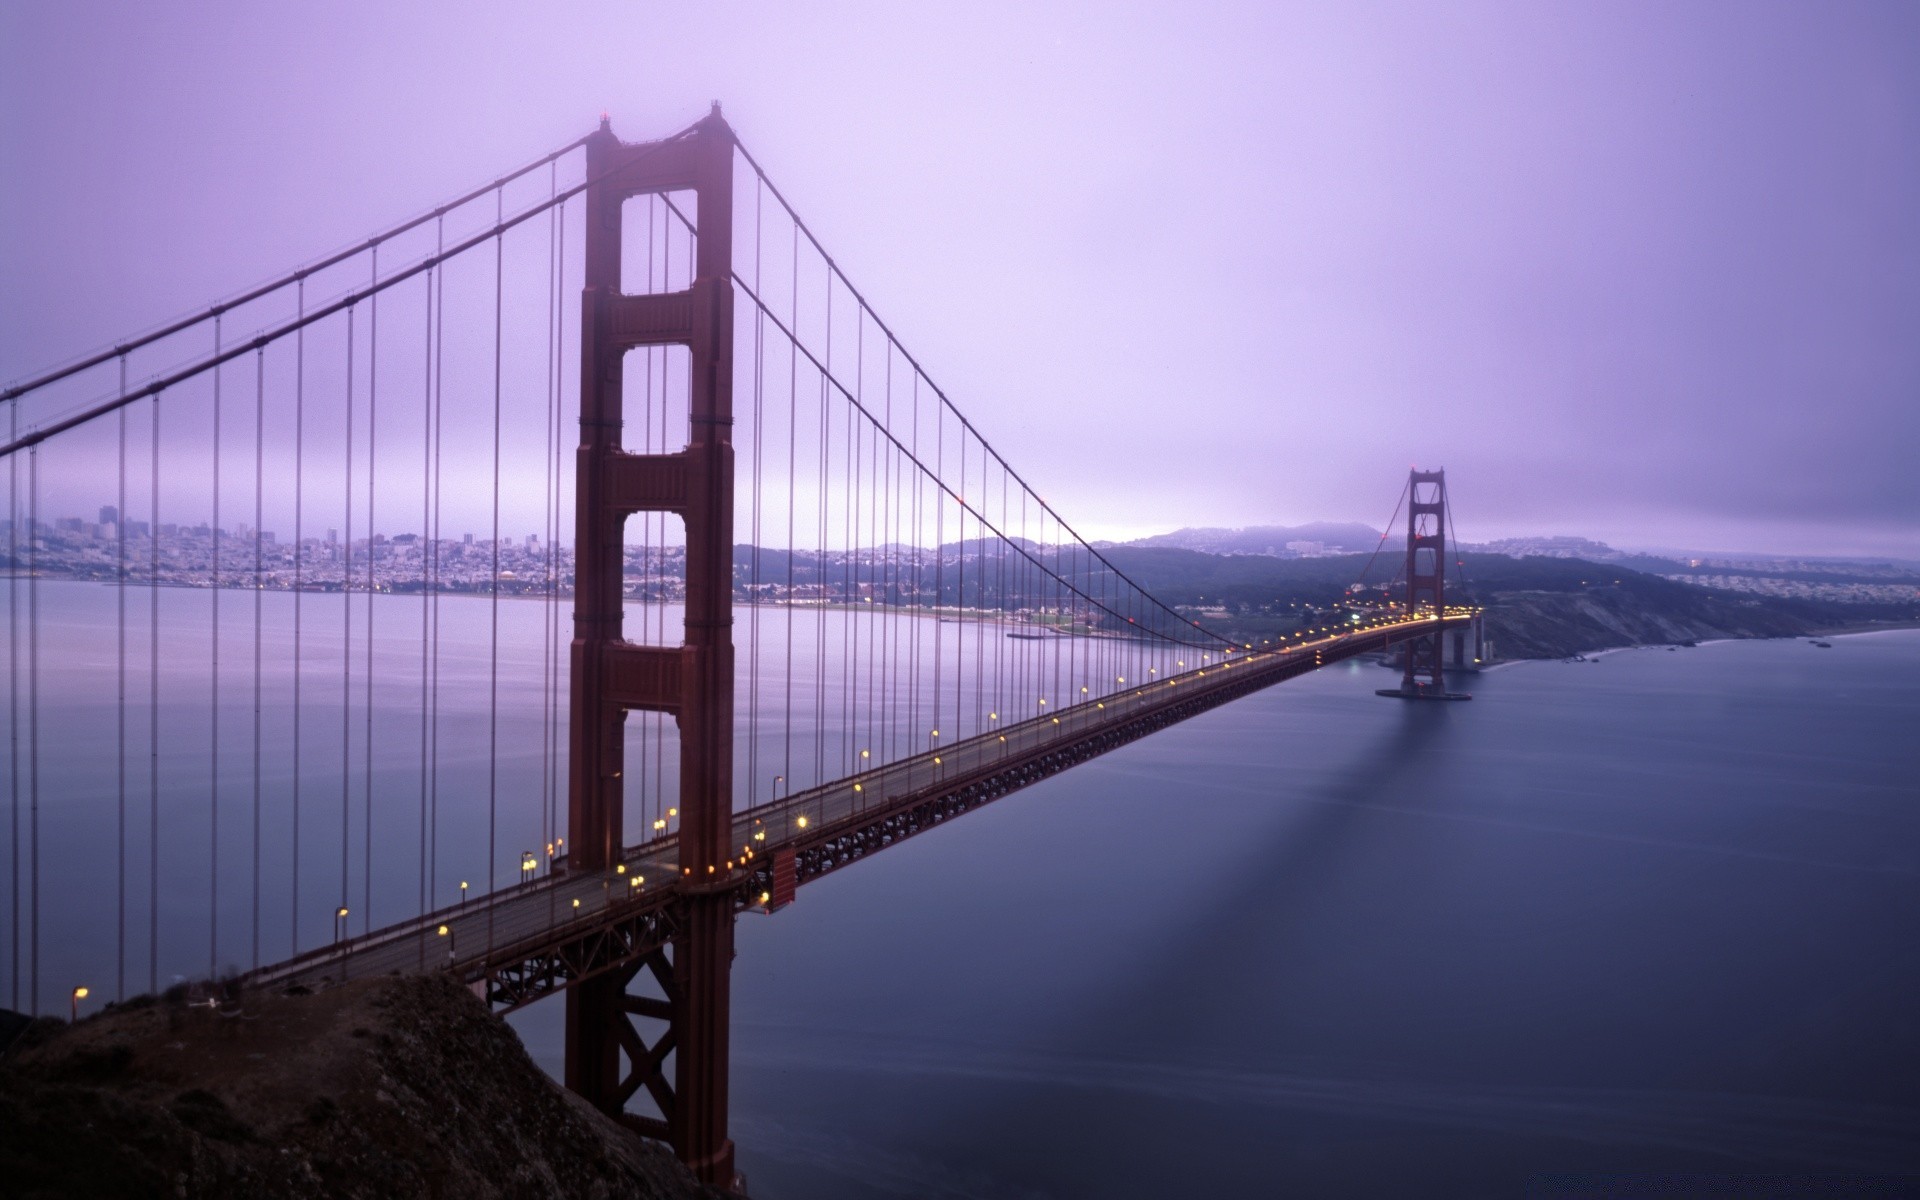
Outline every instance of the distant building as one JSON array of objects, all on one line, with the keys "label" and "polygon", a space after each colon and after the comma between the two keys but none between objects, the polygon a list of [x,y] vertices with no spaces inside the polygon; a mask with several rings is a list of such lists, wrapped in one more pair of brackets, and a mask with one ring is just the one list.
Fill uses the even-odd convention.
[{"label": "distant building", "polygon": [[119,514],[116,506],[109,505],[99,508],[98,523],[104,526],[118,524]]}]

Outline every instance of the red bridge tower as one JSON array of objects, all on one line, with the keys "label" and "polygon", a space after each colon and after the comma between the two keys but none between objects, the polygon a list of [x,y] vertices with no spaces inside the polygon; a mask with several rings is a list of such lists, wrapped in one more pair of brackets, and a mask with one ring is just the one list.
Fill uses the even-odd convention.
[{"label": "red bridge tower", "polygon": [[[710,116],[676,139],[630,145],[619,142],[605,121],[587,144],[580,444],[577,457],[576,594],[571,666],[569,809],[570,870],[608,871],[621,861],[625,717],[632,710],[671,713],[680,732],[679,860],[683,893],[675,911],[671,961],[658,951],[634,967],[584,980],[567,991],[565,1075],[567,1086],[643,1134],[666,1140],[701,1180],[725,1188],[734,1183],[733,1146],[727,1131],[728,1041],[734,909],[725,862],[731,812],[733,660],[731,601],[734,471],[731,430],[733,308],[731,232],[734,138],[716,103]],[[683,518],[687,548],[685,626],[679,647],[638,646],[622,638],[624,521],[637,512],[670,512]],[[686,291],[628,295],[621,288],[621,209],[633,195],[690,191],[696,195],[694,276]],[[628,350],[649,345],[685,345],[691,351],[688,445],[678,453],[632,454],[621,448],[623,360]],[[662,1115],[656,1118],[624,1113],[626,1102],[643,1089]],[[628,994],[633,978],[647,971],[664,997]],[[660,1030],[650,1041],[634,1018]]]},{"label": "red bridge tower", "polygon": [[[1406,611],[1409,616],[1426,615],[1445,616],[1445,597],[1447,502],[1444,470],[1424,471],[1413,469],[1410,474],[1408,493],[1408,524],[1406,572]],[[1446,692],[1443,674],[1445,662],[1445,631],[1437,630],[1408,641],[1402,648],[1404,667],[1402,687],[1378,691],[1380,695],[1412,699],[1469,700],[1470,694]]]}]

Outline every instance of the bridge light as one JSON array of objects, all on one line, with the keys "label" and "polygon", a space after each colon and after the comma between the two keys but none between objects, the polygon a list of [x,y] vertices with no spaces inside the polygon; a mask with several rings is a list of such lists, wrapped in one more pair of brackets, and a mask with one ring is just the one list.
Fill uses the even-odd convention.
[{"label": "bridge light", "polygon": [[935,765],[939,765],[942,763],[942,759],[938,756],[933,757],[933,762]]},{"label": "bridge light", "polygon": [[770,902],[770,893],[763,891],[760,895],[760,904],[766,904]]},{"label": "bridge light", "polygon": [[808,818],[804,815],[800,815],[797,819],[797,824],[798,828],[805,829],[808,825]]},{"label": "bridge light", "polygon": [[626,865],[623,863],[616,865],[615,872],[616,875],[624,875],[626,872]]},{"label": "bridge light", "polygon": [[571,902],[571,907],[577,910],[580,906],[580,901],[578,898],[574,898]]},{"label": "bridge light", "polygon": [[634,889],[640,889],[644,882],[644,877],[636,875],[630,880],[630,887]]},{"label": "bridge light", "polygon": [[866,749],[861,749],[860,756],[863,760],[870,757],[870,752]]},{"label": "bridge light", "polygon": [[857,793],[863,791],[862,785],[856,782],[853,786],[853,791]]},{"label": "bridge light", "polygon": [[669,818],[677,817],[677,807],[670,807],[667,814]]},{"label": "bridge light", "polygon": [[439,924],[437,931],[438,936],[444,937],[449,936],[451,932],[448,925],[444,924]]}]

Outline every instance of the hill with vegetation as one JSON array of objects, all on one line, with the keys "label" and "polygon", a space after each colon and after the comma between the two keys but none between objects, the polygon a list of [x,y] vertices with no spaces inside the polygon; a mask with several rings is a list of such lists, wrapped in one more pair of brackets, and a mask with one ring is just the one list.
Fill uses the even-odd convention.
[{"label": "hill with vegetation", "polygon": [[[1466,553],[1449,579],[1449,598],[1485,606],[1495,659],[1558,657],[1617,646],[1731,638],[1798,636],[1831,630],[1920,621],[1920,603],[1857,604],[1763,596],[1696,586],[1613,563],[1596,563],[1572,558]],[[1284,559],[1255,555],[1222,555],[1169,547],[1121,546],[1105,551],[1111,561],[1158,597],[1190,611],[1204,623],[1241,640],[1254,641],[1325,620],[1351,603],[1376,603],[1395,593],[1387,587],[1403,566],[1401,553]]]}]

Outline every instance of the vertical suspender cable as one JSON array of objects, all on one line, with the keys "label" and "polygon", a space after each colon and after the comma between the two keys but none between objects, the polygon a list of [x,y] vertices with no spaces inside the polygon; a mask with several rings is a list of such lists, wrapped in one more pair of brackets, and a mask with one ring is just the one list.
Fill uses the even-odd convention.
[{"label": "vertical suspender cable", "polygon": [[[781,781],[790,784],[792,777],[793,648],[794,628],[793,608],[795,577],[794,569],[797,448],[797,348],[789,339],[789,403],[788,426],[789,437],[786,558],[785,662],[783,716],[784,720]],[[792,234],[792,271],[790,279],[790,309],[794,322],[794,328],[798,329],[798,229]],[[772,799],[777,797],[780,790],[776,786]]]},{"label": "vertical suspender cable", "polygon": [[256,969],[260,964],[261,822],[262,740],[262,620],[263,546],[262,533],[264,486],[264,350],[263,346],[256,355],[256,478],[253,538],[254,543],[253,652],[253,726],[252,767],[253,804],[252,902],[252,964]]},{"label": "vertical suspender cable", "polygon": [[[751,806],[757,794],[759,737],[761,531],[762,468],[763,460],[764,354],[765,328],[764,315],[756,308],[754,325],[753,440],[750,525],[751,531],[749,609],[748,757],[746,781],[747,804]],[[756,292],[761,286],[762,186],[757,184],[754,215],[754,275]]]},{"label": "vertical suspender cable", "polygon": [[[125,1000],[127,829],[127,717],[126,709],[127,641],[126,596],[128,573],[126,538],[127,444],[128,412],[124,407],[118,413],[117,493],[115,514],[117,651],[116,770],[117,805],[116,999]],[[119,357],[119,395],[126,395],[127,358],[124,352]]]},{"label": "vertical suspender cable", "polygon": [[[548,730],[550,783],[548,827],[554,838],[559,837],[560,753],[561,665],[568,648],[561,634],[562,605],[559,580],[563,471],[564,423],[563,357],[556,348],[554,372],[554,427],[552,461],[552,490],[548,544],[549,622],[555,652],[548,686],[552,716]],[[559,205],[554,316],[556,347],[564,344],[565,295],[564,268],[566,257],[566,204]]]},{"label": "vertical suspender cable", "polygon": [[[491,898],[495,882],[497,827],[499,590],[500,570],[500,509],[502,330],[504,253],[504,233],[496,228],[496,283],[494,335],[492,509],[490,607],[488,790],[488,852],[487,865],[488,893]],[[494,936],[494,905],[488,904],[487,948],[491,952]],[[497,227],[503,215],[503,194],[496,190]]]},{"label": "vertical suspender cable", "polygon": [[[223,531],[220,522],[222,414],[222,368],[215,367],[213,373],[212,505],[211,543],[212,547],[210,748],[211,776],[209,783],[210,805],[210,868],[208,873],[210,894],[209,953],[209,979],[218,975],[219,833],[220,765],[219,742],[220,712],[220,595],[221,591],[220,552]],[[222,318],[216,315],[214,323],[214,348],[217,355],[221,348]]]},{"label": "vertical suspender cable", "polygon": [[161,452],[160,394],[155,393],[152,399],[150,486],[149,605],[149,915],[149,993],[158,993],[158,901],[159,855],[158,788],[159,766],[159,614],[160,610],[159,571]]},{"label": "vertical suspender cable", "polygon": [[[420,667],[420,756],[417,905],[417,913],[429,912],[427,884],[429,769],[430,662],[429,655],[431,584],[429,575],[431,492],[433,315],[434,283],[437,269],[428,271],[425,277],[423,326],[422,463],[422,509],[421,536],[419,544],[421,582]],[[421,953],[424,968],[425,942],[422,938]]]},{"label": "vertical suspender cable", "polygon": [[351,718],[351,625],[353,589],[352,510],[354,353],[355,327],[354,308],[350,306],[347,312],[344,473],[345,543],[337,549],[343,554],[342,616],[343,624],[342,661],[340,879],[338,914],[335,925],[337,934],[345,935],[344,922],[337,918],[346,915],[349,887],[351,773],[350,750]]},{"label": "vertical suspender cable", "polygon": [[30,941],[29,962],[29,1012],[36,1017],[39,1012],[39,936],[40,914],[39,861],[39,730],[38,683],[39,661],[38,614],[39,547],[40,535],[38,518],[38,445],[29,450],[29,505],[28,514],[29,548],[28,602],[29,798]]},{"label": "vertical suspender cable", "polygon": [[[10,852],[10,1009],[20,1011],[20,951],[21,878],[19,809],[20,793],[20,707],[17,579],[18,575],[20,511],[18,502],[17,459],[9,455],[8,521],[9,751],[8,763],[10,806],[9,848]],[[19,405],[18,399],[9,405],[9,441],[17,440]]]},{"label": "vertical suspender cable", "polygon": [[[304,525],[304,325],[296,336],[295,412],[295,502],[293,590],[292,737],[292,776],[291,791],[292,857],[290,875],[290,956],[299,953],[301,793],[301,705]],[[304,317],[304,280],[303,276],[298,282],[297,309]]]},{"label": "vertical suspender cable", "polygon": [[[367,424],[368,459],[367,470],[367,531],[368,563],[365,617],[364,726],[363,749],[363,907],[361,915],[363,933],[373,930],[371,906],[372,844],[374,696],[374,606],[378,583],[379,536],[376,525],[377,443],[377,399],[378,291],[369,295],[368,386],[369,414]],[[371,284],[378,284],[378,244],[371,248]]]},{"label": "vertical suspender cable", "polygon": [[[544,428],[547,444],[543,459],[546,477],[543,489],[543,511],[542,538],[548,538],[551,532],[553,505],[555,430],[555,368],[557,349],[555,332],[556,290],[556,213],[549,207],[548,236],[549,261],[547,265],[548,307],[546,317],[547,359],[543,381],[546,391]],[[549,567],[543,591],[546,605],[542,613],[542,698],[541,761],[539,807],[540,840],[544,844],[552,842],[550,780],[552,748],[549,734],[553,724],[553,697],[546,683],[552,672],[556,649],[550,619],[553,591],[550,543],[547,552]],[[550,196],[557,193],[557,162],[550,167]]]},{"label": "vertical suspender cable", "polygon": [[[440,579],[442,545],[441,502],[443,412],[442,408],[445,270],[443,265],[438,274],[434,298],[432,416],[432,524],[430,542],[432,561],[432,579],[429,587],[431,615],[431,676],[429,710],[429,821],[428,892],[430,904],[437,904],[437,877],[438,725]],[[444,216],[436,220],[436,257],[444,251]]]}]

